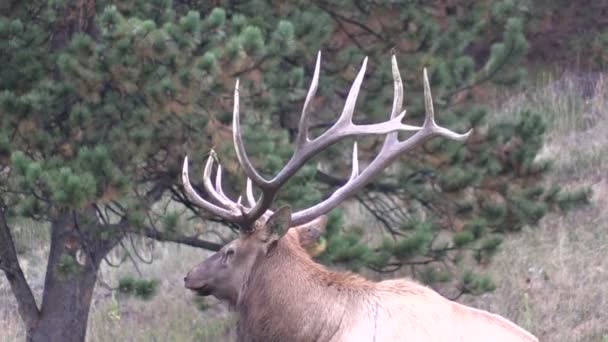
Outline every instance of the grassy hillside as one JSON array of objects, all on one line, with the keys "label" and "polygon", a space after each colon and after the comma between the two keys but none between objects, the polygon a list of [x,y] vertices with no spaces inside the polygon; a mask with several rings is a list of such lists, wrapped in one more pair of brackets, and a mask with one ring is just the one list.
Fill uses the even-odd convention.
[{"label": "grassy hillside", "polygon": [[[542,76],[510,94],[495,96],[494,119],[509,118],[525,107],[545,114],[550,128],[543,155],[556,160],[551,180],[572,186],[583,185],[592,187],[594,193],[591,205],[566,217],[550,216],[544,219],[539,227],[531,227],[505,241],[501,251],[487,269],[498,285],[495,292],[476,297],[461,297],[462,302],[504,315],[535,333],[543,341],[608,341],[608,215],[608,74]],[[235,323],[225,306],[212,299],[197,300],[183,288],[183,277],[188,269],[205,257],[204,251],[168,244],[140,244],[144,258],[155,257],[154,264],[139,263],[137,269],[127,261],[120,269],[103,266],[89,321],[88,341],[229,341],[233,339],[222,331]],[[4,276],[0,279],[0,341],[23,341],[23,330],[12,295]],[[113,294],[108,285],[116,286],[120,276],[137,273],[160,280],[159,294],[148,302]],[[22,256],[22,263],[35,292],[39,296],[44,278],[44,265],[47,251],[35,247],[35,254]],[[42,247],[48,238],[44,232],[23,223],[16,233],[21,246]]]},{"label": "grassy hillside", "polygon": [[542,157],[553,158],[555,162],[552,180],[571,186],[581,185],[590,186],[593,190],[593,198],[590,206],[574,212],[565,217],[551,216],[544,219],[538,228],[526,229],[523,233],[506,240],[489,271],[499,286],[495,292],[478,297],[464,298],[465,303],[505,315],[532,331],[543,341],[608,341],[608,241],[608,78],[606,74],[565,75],[559,77],[547,76],[512,95],[508,99],[495,105],[496,117],[514,115],[518,108],[526,107],[545,114],[550,129]]}]

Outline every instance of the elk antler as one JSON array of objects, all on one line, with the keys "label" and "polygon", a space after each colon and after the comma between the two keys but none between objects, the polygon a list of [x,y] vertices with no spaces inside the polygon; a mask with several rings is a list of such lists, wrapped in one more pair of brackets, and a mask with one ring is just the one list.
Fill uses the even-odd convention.
[{"label": "elk antler", "polygon": [[[239,83],[237,78],[234,97],[233,128],[233,138],[238,160],[248,178],[246,196],[247,206],[229,199],[224,193],[221,186],[221,166],[216,173],[215,188],[210,179],[216,152],[211,151],[204,173],[204,187],[217,205],[206,200],[196,193],[189,181],[187,156],[184,161],[183,180],[187,195],[199,206],[224,219],[237,224],[244,230],[252,229],[254,221],[271,213],[269,209],[280,187],[301,168],[303,164],[329,146],[342,139],[353,136],[387,134],[384,143],[379,153],[365,169],[359,172],[356,141],[353,148],[353,163],[351,175],[347,183],[336,191],[327,199],[309,208],[292,213],[291,224],[296,225],[305,223],[329,211],[362,188],[401,154],[436,136],[442,136],[459,141],[465,140],[470,134],[471,130],[464,134],[459,134],[437,125],[434,119],[434,112],[431,93],[426,68],[423,72],[425,108],[426,114],[422,128],[401,123],[407,111],[402,110],[403,100],[403,87],[395,56],[391,57],[394,86],[394,99],[390,119],[381,123],[362,125],[357,125],[352,122],[352,118],[356,101],[367,65],[367,58],[364,59],[363,64],[351,87],[342,112],[335,124],[317,138],[311,140],[308,135],[308,107],[317,90],[319,74],[321,53],[318,52],[313,78],[302,111],[294,154],[281,171],[272,180],[267,180],[256,171],[247,156],[241,132],[239,110]],[[416,133],[404,141],[398,141],[398,131],[415,131]],[[261,196],[257,201],[252,192],[252,182],[261,190]]]}]

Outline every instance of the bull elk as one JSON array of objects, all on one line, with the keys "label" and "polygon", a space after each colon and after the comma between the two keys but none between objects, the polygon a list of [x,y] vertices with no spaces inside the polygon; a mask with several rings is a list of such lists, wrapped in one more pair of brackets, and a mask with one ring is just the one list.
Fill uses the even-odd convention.
[{"label": "bull elk", "polygon": [[[316,138],[310,140],[308,132],[308,109],[318,87],[320,60],[319,53],[310,87],[303,108],[293,156],[275,177],[269,181],[258,173],[247,156],[240,128],[238,79],[234,88],[233,139],[238,160],[248,179],[245,194],[245,202],[232,200],[222,191],[221,166],[217,167],[215,182],[211,180],[215,162],[213,150],[204,168],[203,184],[212,202],[198,195],[189,181],[187,156],[184,161],[182,174],[185,190],[192,201],[205,210],[240,227],[240,236],[191,270],[185,278],[185,287],[204,296],[212,295],[228,303],[239,315],[237,330],[238,341],[424,341],[538,341],[535,337],[503,317],[450,301],[429,288],[410,280],[402,279],[373,282],[351,273],[334,272],[313,261],[303,248],[315,234],[315,224],[321,225],[325,214],[363,187],[400,155],[437,135],[463,142],[471,133],[458,134],[436,124],[427,72],[423,71],[425,114],[424,123],[420,127],[403,124],[403,87],[395,56],[391,59],[394,82],[394,98],[390,120],[380,123],[361,125],[352,123],[353,111],[367,63],[367,57],[352,85],[341,114],[333,126]],[[351,175],[348,181],[328,198],[309,208],[293,212],[286,206],[273,212],[269,209],[279,189],[303,164],[328,146],[344,138],[362,135],[387,135],[378,154],[363,170],[359,169],[356,142],[353,150]],[[401,131],[414,132],[407,140],[400,141],[397,134]],[[256,200],[252,188],[254,183],[262,194]]]}]

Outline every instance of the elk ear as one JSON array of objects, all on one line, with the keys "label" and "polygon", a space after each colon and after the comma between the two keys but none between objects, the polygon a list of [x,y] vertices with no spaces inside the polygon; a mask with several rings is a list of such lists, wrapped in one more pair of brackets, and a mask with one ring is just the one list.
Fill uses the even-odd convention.
[{"label": "elk ear", "polygon": [[285,233],[290,228],[291,216],[291,208],[288,206],[283,206],[271,215],[267,221],[265,225],[265,231],[268,237],[275,236],[278,238],[282,237]]},{"label": "elk ear", "polygon": [[293,231],[298,234],[298,239],[300,246],[306,249],[313,247],[318,243],[321,236],[325,229],[327,222],[327,215],[323,215],[307,223],[294,227],[293,226]]},{"label": "elk ear", "polygon": [[277,246],[278,242],[289,229],[290,225],[291,217],[291,210],[289,206],[283,206],[270,216],[266,222],[263,230],[262,241],[264,241],[265,251],[267,254]]}]

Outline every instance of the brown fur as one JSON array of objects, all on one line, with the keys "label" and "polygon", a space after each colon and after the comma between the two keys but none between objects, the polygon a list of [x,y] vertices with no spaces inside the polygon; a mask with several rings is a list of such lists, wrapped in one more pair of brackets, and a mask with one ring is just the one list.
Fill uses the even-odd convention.
[{"label": "brown fur", "polygon": [[323,266],[314,262],[301,247],[294,235],[286,234],[273,251],[256,264],[236,306],[240,316],[238,329],[239,341],[332,341],[492,341],[538,341],[533,336],[502,317],[452,302],[442,297],[432,290],[417,283],[403,279],[374,283],[354,274],[329,271]]},{"label": "brown fur", "polygon": [[320,230],[311,226],[294,227],[281,236],[276,234],[289,225],[289,211],[281,209],[256,230],[242,235],[190,271],[185,279],[186,287],[205,295],[212,295],[227,302],[239,313],[238,342],[308,341],[333,342],[373,341],[377,342],[404,341],[414,342],[443,341],[479,342],[484,341],[511,342],[538,341],[534,336],[500,316],[449,301],[434,291],[413,281],[402,279],[384,281],[376,283],[349,272],[334,272],[313,261],[304,249],[312,241],[311,237],[320,235]]}]

